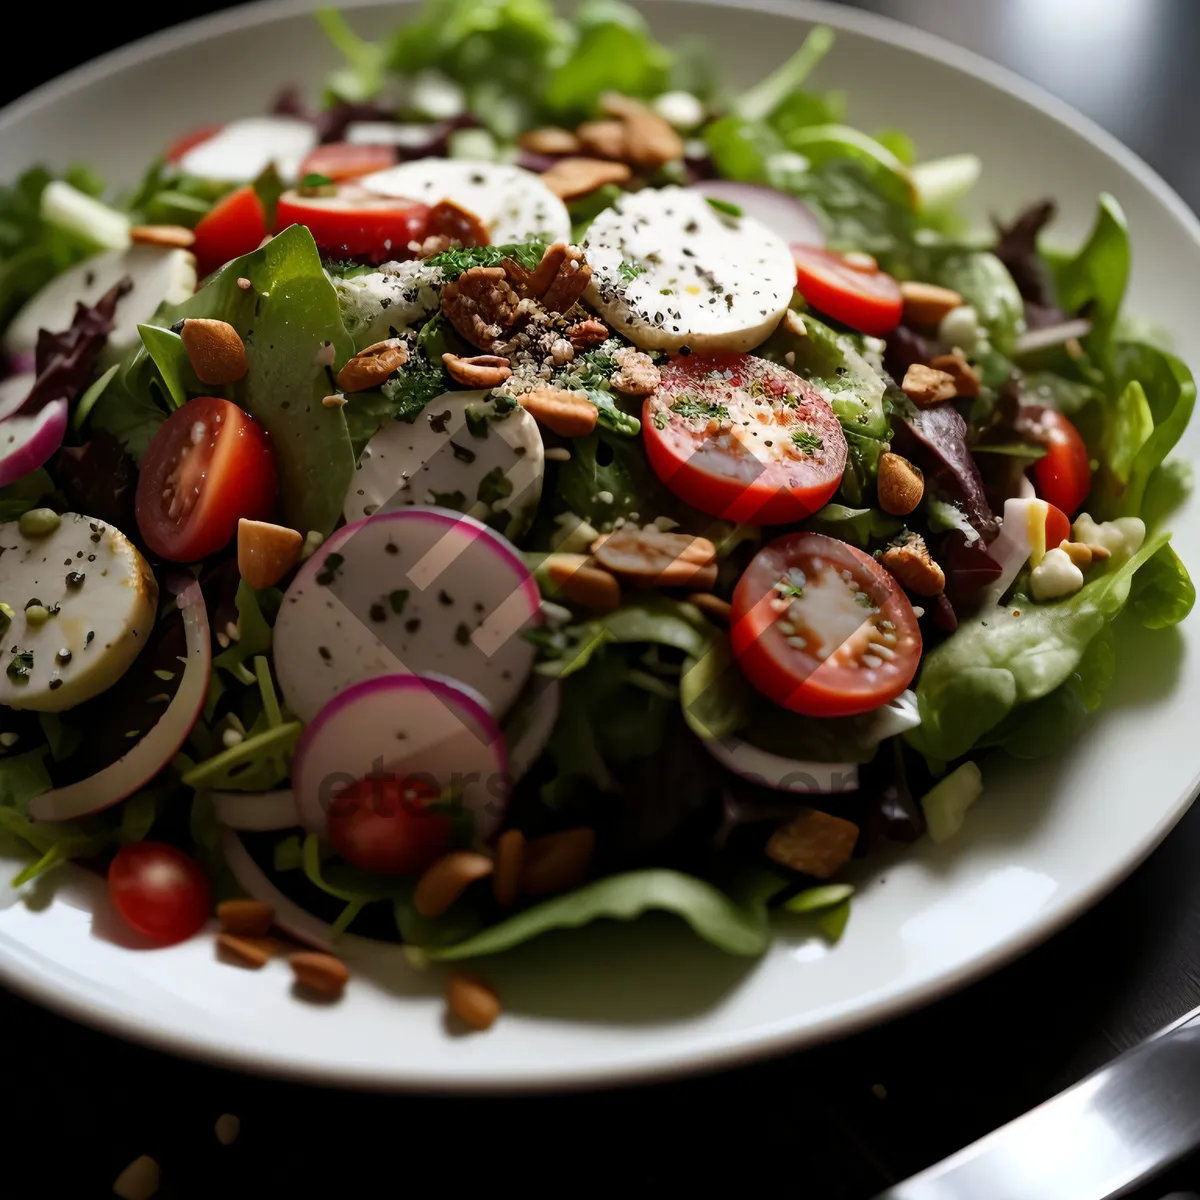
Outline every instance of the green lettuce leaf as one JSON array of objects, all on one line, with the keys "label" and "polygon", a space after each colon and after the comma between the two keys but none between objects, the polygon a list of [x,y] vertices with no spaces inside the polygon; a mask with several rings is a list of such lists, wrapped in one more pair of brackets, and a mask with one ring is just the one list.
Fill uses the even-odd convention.
[{"label": "green lettuce leaf", "polygon": [[934,282],[958,292],[975,310],[978,321],[986,331],[992,347],[1006,357],[1012,357],[1018,337],[1025,331],[1024,302],[1009,271],[993,253],[981,251],[967,254],[954,254],[944,257],[936,264]]},{"label": "green lettuce leaf", "polygon": [[903,526],[903,521],[872,507],[854,508],[831,502],[805,521],[805,528],[834,537],[865,549],[874,541],[886,540],[898,532]]}]

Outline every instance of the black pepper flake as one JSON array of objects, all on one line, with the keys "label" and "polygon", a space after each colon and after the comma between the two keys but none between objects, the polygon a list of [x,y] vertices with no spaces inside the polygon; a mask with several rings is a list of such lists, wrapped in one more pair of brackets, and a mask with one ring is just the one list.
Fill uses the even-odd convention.
[{"label": "black pepper flake", "polygon": [[86,632],[85,641],[85,648],[91,644],[95,636],[94,630],[90,630]]},{"label": "black pepper flake", "polygon": [[52,691],[56,690],[63,685],[63,681],[60,677],[56,676],[49,681],[48,688]]},{"label": "black pepper flake", "polygon": [[328,647],[322,646],[318,646],[318,652],[320,656],[324,661],[328,662],[332,660],[332,654]]},{"label": "black pepper flake", "polygon": [[451,415],[450,409],[440,414],[430,414],[428,418],[429,424],[432,430],[436,433],[442,434],[446,432],[446,427]]},{"label": "black pepper flake", "polygon": [[405,623],[405,628],[408,633],[416,633],[419,629],[421,625],[421,620],[418,618],[413,618]]},{"label": "black pepper flake", "polygon": [[61,665],[66,665],[72,660],[72,653],[69,648],[65,647],[56,652],[56,661]]},{"label": "black pepper flake", "polygon": [[475,452],[465,447],[460,446],[451,440],[449,444],[456,459],[469,464],[474,462],[476,458]]},{"label": "black pepper flake", "polygon": [[465,622],[460,622],[455,631],[454,638],[457,643],[464,646],[468,644],[470,640],[470,630]]},{"label": "black pepper flake", "polygon": [[66,575],[65,582],[67,587],[73,589],[78,589],[82,587],[85,581],[86,577],[85,573],[77,571],[71,571]]},{"label": "black pepper flake", "polygon": [[321,569],[315,577],[315,582],[321,586],[328,586],[334,582],[337,572],[344,563],[344,556],[334,552],[327,555]]},{"label": "black pepper flake", "polygon": [[449,606],[453,604],[454,600],[452,596],[450,596],[446,590],[443,589],[438,592],[438,599],[441,604],[445,606]]},{"label": "black pepper flake", "polygon": [[390,593],[388,599],[393,612],[400,615],[403,612],[409,597],[409,589],[396,589]]},{"label": "black pepper flake", "polygon": [[390,555],[396,555],[399,553],[399,549],[397,545],[389,541],[385,546],[385,552]]},{"label": "black pepper flake", "polygon": [[370,620],[376,623],[383,623],[387,618],[387,614],[386,610],[382,604],[377,603],[370,605],[369,612]]}]

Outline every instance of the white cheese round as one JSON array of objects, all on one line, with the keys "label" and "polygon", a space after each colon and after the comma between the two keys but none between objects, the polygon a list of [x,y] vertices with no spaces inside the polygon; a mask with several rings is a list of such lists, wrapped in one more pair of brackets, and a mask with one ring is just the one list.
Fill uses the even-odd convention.
[{"label": "white cheese round", "polygon": [[233,183],[250,183],[273,163],[282,178],[289,182],[297,178],[302,160],[318,143],[317,129],[309,122],[293,117],[276,115],[233,120],[215,134],[187,151],[176,164],[183,173]]}]

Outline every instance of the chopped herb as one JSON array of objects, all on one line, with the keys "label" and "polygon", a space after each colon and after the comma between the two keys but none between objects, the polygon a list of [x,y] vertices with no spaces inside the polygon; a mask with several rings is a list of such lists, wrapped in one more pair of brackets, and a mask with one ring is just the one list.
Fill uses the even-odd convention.
[{"label": "chopped herb", "polygon": [[461,622],[456,628],[454,636],[456,642],[460,645],[466,646],[470,640],[470,631],[468,626],[465,622]]},{"label": "chopped herb", "polygon": [[693,393],[685,393],[669,406],[670,411],[686,419],[729,419],[729,412],[726,406],[704,400]]},{"label": "chopped herb", "polygon": [[618,271],[622,279],[627,282],[631,282],[647,270],[644,266],[626,261],[622,261],[618,267]]},{"label": "chopped herb", "polygon": [[742,217],[744,214],[742,207],[734,203],[711,196],[704,197],[710,206],[718,212],[731,217]]},{"label": "chopped herb", "polygon": [[812,455],[823,449],[823,439],[806,428],[792,431],[791,438],[794,445],[805,454]]},{"label": "chopped herb", "polygon": [[477,492],[477,501],[492,506],[512,494],[513,490],[513,483],[505,474],[504,469],[498,466],[487,473],[480,481]]},{"label": "chopped herb", "polygon": [[662,410],[656,410],[652,418],[652,423],[657,430],[661,431],[667,428],[670,419],[666,411]]},{"label": "chopped herb", "polygon": [[485,414],[474,408],[468,407],[465,414],[466,426],[471,436],[480,439],[486,439],[488,435],[488,421]]},{"label": "chopped herb", "polygon": [[391,608],[393,612],[399,615],[403,612],[410,594],[408,589],[396,589],[391,592],[388,597]]},{"label": "chopped herb", "polygon": [[804,592],[803,586],[798,585],[793,582],[787,580],[783,580],[775,585],[775,590],[782,598],[789,599],[799,599],[803,598]]},{"label": "chopped herb", "polygon": [[14,683],[27,683],[34,664],[34,656],[32,651],[14,650],[12,659],[5,672]]},{"label": "chopped herb", "polygon": [[520,244],[476,246],[451,249],[426,260],[426,267],[440,268],[446,281],[452,281],[465,271],[474,267],[493,267],[502,265],[505,259],[511,259],[526,270],[532,271],[537,267],[545,253],[546,247],[541,241]]},{"label": "chopped herb", "polygon": [[301,180],[299,186],[302,189],[322,188],[333,185],[333,180],[322,174],[312,172],[305,175]]}]

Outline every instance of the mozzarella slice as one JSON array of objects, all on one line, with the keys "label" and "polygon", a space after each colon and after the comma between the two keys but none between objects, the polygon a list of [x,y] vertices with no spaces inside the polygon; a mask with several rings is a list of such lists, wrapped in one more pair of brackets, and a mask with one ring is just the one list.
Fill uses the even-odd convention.
[{"label": "mozzarella slice", "polygon": [[[21,535],[17,521],[0,525],[0,600],[14,611],[0,644],[4,670],[0,677],[0,705],[40,711],[60,711],[73,707],[110,687],[123,675],[144,645],[155,620],[158,592],[154,576],[139,552],[120,531],[85,515],[66,513],[55,533],[33,539]],[[27,620],[26,607],[35,600],[52,614],[40,624]]]},{"label": "mozzarella slice", "polygon": [[117,302],[114,327],[107,340],[103,361],[110,364],[141,340],[136,326],[149,320],[162,303],[180,303],[194,293],[197,280],[194,254],[187,250],[135,244],[123,250],[105,252],[85,260],[54,278],[16,314],[5,335],[5,344],[11,352],[34,351],[40,328],[58,332],[71,327],[77,302],[92,306],[102,295],[127,276],[133,283],[133,289]]},{"label": "mozzarella slice", "polygon": [[570,241],[571,223],[564,203],[545,186],[537,175],[518,167],[500,163],[424,158],[365,176],[357,182],[365,189],[380,195],[408,198],[433,205],[447,199],[478,216],[488,229],[492,244],[519,243],[534,240],[549,242]]},{"label": "mozzarella slice", "polygon": [[414,261],[386,264],[377,271],[344,279],[335,277],[331,279],[337,295],[343,321],[357,351],[393,335],[391,330],[402,331],[420,324],[440,307],[440,288],[445,281],[441,268],[429,267],[424,261]]},{"label": "mozzarella slice", "polygon": [[188,150],[176,164],[183,173],[231,183],[250,183],[273,163],[285,182],[297,179],[302,160],[317,145],[318,137],[315,127],[307,121],[285,116],[265,116],[236,120],[228,123],[217,133]]},{"label": "mozzarella slice", "polygon": [[796,280],[796,267],[789,248],[777,235],[752,218],[721,214],[696,192],[672,187],[629,194],[594,219],[583,248],[593,272],[586,299],[614,327],[643,349],[676,352],[685,346],[695,353],[746,352],[763,342],[775,328],[791,300]]},{"label": "mozzarella slice", "polygon": [[344,513],[348,523],[369,515],[420,505],[438,506],[466,513],[492,526],[513,541],[531,525],[540,498],[544,468],[544,449],[536,421],[520,406],[498,412],[487,391],[452,391],[432,400],[414,422],[392,421],[377,433],[364,449],[345,502]]}]

